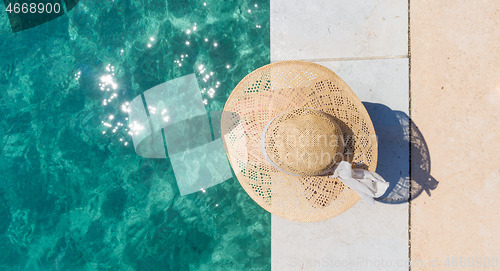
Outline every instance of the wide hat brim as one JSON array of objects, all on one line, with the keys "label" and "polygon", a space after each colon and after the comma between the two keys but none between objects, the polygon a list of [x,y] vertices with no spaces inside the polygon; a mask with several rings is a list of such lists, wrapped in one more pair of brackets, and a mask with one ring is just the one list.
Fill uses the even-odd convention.
[{"label": "wide hat brim", "polygon": [[354,168],[362,168],[375,172],[377,161],[377,142],[374,127],[364,106],[348,85],[332,71],[322,65],[301,61],[281,61],[264,66],[252,72],[240,81],[227,100],[221,122],[224,144],[228,158],[238,180],[244,189],[255,202],[271,213],[290,220],[305,222],[325,220],[340,214],[354,205],[360,197],[337,179],[326,176],[310,176],[306,177],[294,176],[283,172],[273,166],[266,160],[261,147],[261,135],[267,124],[275,117],[281,113],[294,108],[313,108],[326,113],[333,117],[342,130],[344,138],[344,159],[352,163]]}]

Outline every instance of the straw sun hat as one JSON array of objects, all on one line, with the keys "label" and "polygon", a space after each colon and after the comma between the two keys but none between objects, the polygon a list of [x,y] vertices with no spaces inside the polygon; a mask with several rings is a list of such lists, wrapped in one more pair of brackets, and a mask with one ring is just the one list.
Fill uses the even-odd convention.
[{"label": "straw sun hat", "polygon": [[374,128],[366,109],[347,84],[332,71],[320,65],[301,61],[283,61],[264,66],[247,75],[235,88],[226,102],[221,122],[221,127],[225,149],[236,176],[244,189],[255,202],[271,213],[293,221],[318,221],[333,217],[347,210],[357,202],[360,196],[370,201],[384,193],[388,185],[375,171],[377,162],[377,142]]}]

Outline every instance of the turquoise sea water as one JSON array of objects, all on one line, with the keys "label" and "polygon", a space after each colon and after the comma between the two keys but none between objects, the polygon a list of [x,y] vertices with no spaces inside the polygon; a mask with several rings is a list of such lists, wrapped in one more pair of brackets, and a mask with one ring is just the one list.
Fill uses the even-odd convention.
[{"label": "turquoise sea water", "polygon": [[[232,89],[248,72],[270,62],[269,1],[197,1],[123,0],[97,1],[83,0],[62,16],[27,30],[13,33],[6,12],[0,11],[0,270],[270,270],[270,215],[252,201],[234,178],[201,192],[180,196],[169,159],[148,159],[139,157],[135,152],[127,129],[127,113],[122,110],[123,105],[150,88],[172,79],[192,73],[196,73],[208,111],[221,110]],[[200,64],[206,70],[200,74]],[[214,73],[203,81],[208,72]]]}]

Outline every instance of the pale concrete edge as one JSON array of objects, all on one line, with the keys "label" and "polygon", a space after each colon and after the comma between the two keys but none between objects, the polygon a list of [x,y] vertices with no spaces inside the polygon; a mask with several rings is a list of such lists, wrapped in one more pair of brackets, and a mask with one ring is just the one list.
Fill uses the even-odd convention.
[{"label": "pale concrete edge", "polygon": [[[411,6],[410,4],[410,0],[408,0],[408,29],[407,38],[408,48],[407,55],[387,56],[358,57],[329,58],[315,59],[302,59],[305,61],[315,62],[336,61],[345,61],[366,60],[385,59],[389,59],[408,58],[408,73],[409,81],[408,98],[409,104],[408,113],[410,120],[412,119],[411,114],[411,47],[411,37],[410,33],[411,23],[410,10]],[[409,200],[407,207],[408,209],[408,259],[409,263],[411,263],[411,198],[411,194]],[[272,63],[284,60],[286,59],[274,59],[272,50],[274,49],[270,45],[270,62]],[[271,235],[273,230],[272,223],[273,219],[275,216],[271,214]],[[271,258],[272,260],[273,243],[271,237]],[[409,160],[410,166],[411,164],[411,149],[409,145],[410,150],[409,155]],[[272,29],[273,20],[270,20],[270,28]],[[411,166],[409,168],[409,175],[411,178]],[[408,269],[411,271],[411,264],[408,264]],[[272,261],[271,259],[271,270],[273,270]],[[410,190],[412,189],[410,181]],[[270,35],[272,35],[272,31],[270,31]],[[410,133],[411,131],[411,124],[410,126]],[[269,39],[272,41],[272,38]]]}]

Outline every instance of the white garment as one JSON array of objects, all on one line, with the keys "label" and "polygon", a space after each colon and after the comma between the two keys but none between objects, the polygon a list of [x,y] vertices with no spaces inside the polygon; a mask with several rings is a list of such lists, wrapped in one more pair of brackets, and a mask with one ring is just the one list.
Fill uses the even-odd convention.
[{"label": "white garment", "polygon": [[335,170],[333,175],[329,176],[332,178],[337,178],[359,195],[364,200],[371,204],[374,204],[374,198],[377,198],[383,195],[389,187],[389,183],[384,180],[380,175],[374,172],[369,171],[362,169],[352,169],[352,166],[349,162],[343,161],[338,164]]}]

